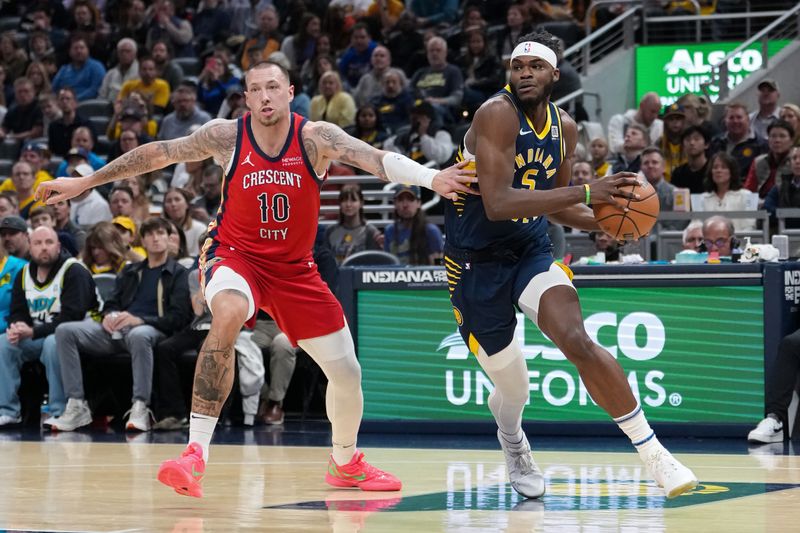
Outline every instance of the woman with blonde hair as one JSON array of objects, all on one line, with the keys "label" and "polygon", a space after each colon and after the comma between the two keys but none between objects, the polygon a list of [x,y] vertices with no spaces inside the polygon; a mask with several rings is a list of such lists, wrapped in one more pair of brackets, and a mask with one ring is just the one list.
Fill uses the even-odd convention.
[{"label": "woman with blonde hair", "polygon": [[356,108],[355,102],[351,95],[344,91],[342,83],[338,73],[334,71],[328,71],[321,75],[319,82],[319,94],[313,97],[311,101],[310,120],[315,121],[321,120],[335,124],[343,128],[353,125],[355,121]]},{"label": "woman with blonde hair", "polygon": [[795,132],[793,143],[793,146],[800,146],[800,106],[792,103],[787,103],[780,107],[779,118],[791,125]]},{"label": "woman with blonde hair", "polygon": [[52,92],[51,81],[45,65],[37,60],[28,65],[25,75],[33,83],[36,94],[39,95]]},{"label": "woman with blonde hair", "polygon": [[93,274],[106,273],[118,274],[126,264],[126,247],[119,232],[111,222],[99,222],[93,226],[87,235],[82,255],[82,260],[84,264]]}]

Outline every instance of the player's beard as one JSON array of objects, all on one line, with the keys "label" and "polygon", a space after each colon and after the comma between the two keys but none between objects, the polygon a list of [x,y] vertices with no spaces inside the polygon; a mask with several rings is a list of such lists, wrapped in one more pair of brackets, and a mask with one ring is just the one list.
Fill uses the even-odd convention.
[{"label": "player's beard", "polygon": [[280,121],[281,117],[277,111],[270,117],[268,118],[261,117],[263,116],[258,115],[258,121],[262,126],[269,127],[273,126]]},{"label": "player's beard", "polygon": [[516,95],[529,111],[530,111],[538,107],[541,103],[545,102],[550,98],[555,82],[556,81],[551,79],[546,85],[542,85],[540,94],[536,96],[530,96],[523,99]]}]

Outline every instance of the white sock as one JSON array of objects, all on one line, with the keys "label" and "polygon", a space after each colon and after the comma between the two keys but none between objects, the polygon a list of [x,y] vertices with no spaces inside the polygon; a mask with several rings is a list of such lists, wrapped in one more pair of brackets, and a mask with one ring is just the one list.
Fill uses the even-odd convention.
[{"label": "white sock", "polygon": [[352,459],[357,451],[355,443],[346,446],[334,443],[333,442],[332,456],[336,464],[340,466],[347,465]]},{"label": "white sock", "polygon": [[648,456],[651,452],[661,447],[661,445],[656,437],[647,420],[640,405],[637,405],[635,409],[630,413],[614,420],[622,430],[630,439],[632,443],[642,457]]},{"label": "white sock", "polygon": [[203,458],[206,463],[208,462],[210,443],[218,418],[192,412],[190,416],[189,443],[194,442],[202,446]]}]

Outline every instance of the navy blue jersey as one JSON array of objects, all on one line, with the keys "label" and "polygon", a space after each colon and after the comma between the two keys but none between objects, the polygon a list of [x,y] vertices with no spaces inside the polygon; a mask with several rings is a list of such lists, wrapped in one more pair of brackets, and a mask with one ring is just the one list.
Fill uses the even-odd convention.
[{"label": "navy blue jersey", "polygon": [[[459,193],[457,200],[445,202],[445,222],[447,245],[462,249],[474,250],[511,244],[515,247],[534,243],[549,244],[546,218],[542,216],[500,221],[488,220],[481,196]],[[541,132],[537,132],[528,116],[524,112],[520,102],[507,85],[494,96],[502,95],[509,99],[517,111],[520,127],[516,140],[513,184],[514,189],[547,190],[553,188],[556,174],[565,155],[565,148],[560,111],[555,104],[549,102],[546,122]],[[474,160],[474,155],[470,154],[463,140],[458,153],[458,161]]]}]

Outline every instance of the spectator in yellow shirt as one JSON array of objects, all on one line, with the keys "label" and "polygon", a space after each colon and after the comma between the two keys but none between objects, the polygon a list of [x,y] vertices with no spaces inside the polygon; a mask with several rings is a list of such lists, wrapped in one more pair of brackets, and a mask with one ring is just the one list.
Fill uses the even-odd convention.
[{"label": "spectator in yellow shirt", "polygon": [[[49,160],[49,151],[45,143],[30,141],[24,145],[19,159],[26,162],[31,166],[35,176],[33,191],[42,183],[53,179],[52,175],[46,170],[42,168]],[[12,179],[7,177],[0,185],[0,192],[9,191],[16,192],[16,188]]]},{"label": "spectator in yellow shirt", "polygon": [[123,100],[128,97],[131,92],[135,91],[141,94],[153,112],[163,113],[170,99],[170,89],[169,85],[165,80],[156,77],[157,75],[156,66],[154,60],[150,57],[146,57],[139,60],[139,79],[131,80],[124,83],[119,93],[118,100]]}]

